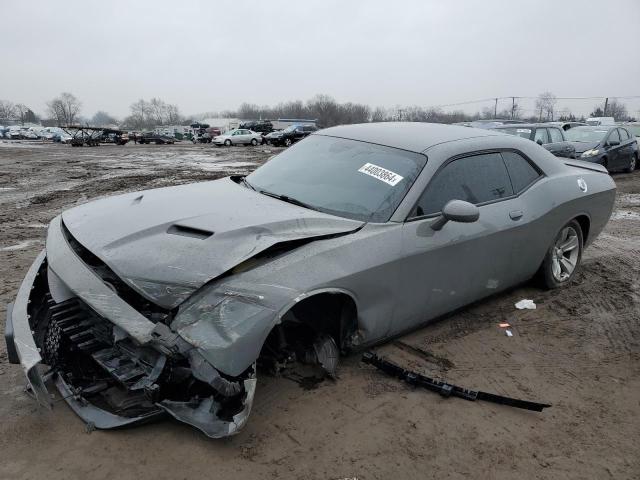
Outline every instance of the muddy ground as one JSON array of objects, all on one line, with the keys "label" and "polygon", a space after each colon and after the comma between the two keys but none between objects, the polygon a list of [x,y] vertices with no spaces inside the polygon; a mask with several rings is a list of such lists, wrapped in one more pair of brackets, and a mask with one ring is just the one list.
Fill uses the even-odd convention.
[{"label": "muddy ground", "polygon": [[[377,350],[415,369],[472,388],[551,403],[553,407],[539,414],[485,403],[442,398],[429,392],[414,390],[361,364],[356,355],[343,361],[337,382],[326,381],[311,391],[283,378],[260,378],[251,420],[239,436],[212,441],[194,429],[173,420],[121,431],[95,431],[91,434],[63,402],[57,402],[52,413],[39,408],[23,391],[24,380],[20,367],[8,364],[4,342],[0,347],[0,476],[4,479],[299,478],[308,479],[449,478],[640,478],[640,170],[632,174],[613,175],[618,187],[616,211],[605,231],[585,253],[582,268],[571,288],[547,292],[528,284],[474,305]],[[0,143],[0,307],[12,300],[27,269],[44,242],[46,224],[65,208],[108,194],[209,179],[253,169],[279,150],[261,147],[233,147],[229,149],[193,145],[74,148],[57,145],[4,144]],[[536,301],[538,309],[517,311],[513,304],[524,297]],[[507,338],[497,323],[512,323],[514,336]]]}]

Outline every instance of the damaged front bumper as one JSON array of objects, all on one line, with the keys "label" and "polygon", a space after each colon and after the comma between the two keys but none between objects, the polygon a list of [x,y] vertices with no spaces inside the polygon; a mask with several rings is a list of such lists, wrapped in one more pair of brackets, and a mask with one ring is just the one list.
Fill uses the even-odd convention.
[{"label": "damaged front bumper", "polygon": [[168,414],[199,429],[210,437],[217,438],[237,433],[248,420],[256,385],[255,363],[234,378],[223,374],[206,361],[199,349],[186,341],[163,323],[151,321],[127,303],[76,255],[64,236],[60,216],[50,224],[46,251],[41,252],[30,268],[13,303],[8,305],[5,336],[10,362],[21,364],[32,392],[41,405],[51,409],[52,402],[40,369],[40,363],[48,365],[59,392],[72,409],[90,426],[100,429],[117,428],[149,421]]}]

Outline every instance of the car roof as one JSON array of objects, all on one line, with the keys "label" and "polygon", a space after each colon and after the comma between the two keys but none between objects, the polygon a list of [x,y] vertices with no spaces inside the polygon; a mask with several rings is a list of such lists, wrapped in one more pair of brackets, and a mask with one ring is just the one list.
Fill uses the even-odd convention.
[{"label": "car roof", "polygon": [[480,137],[501,136],[505,134],[496,131],[433,123],[413,122],[380,122],[373,123],[345,125],[333,127],[318,131],[312,135],[331,136],[355,140],[392,147],[420,153],[437,144],[454,141]]},{"label": "car roof", "polygon": [[573,127],[572,130],[574,129],[591,130],[597,130],[610,129],[619,127],[621,126],[615,125],[578,125],[580,126]]}]

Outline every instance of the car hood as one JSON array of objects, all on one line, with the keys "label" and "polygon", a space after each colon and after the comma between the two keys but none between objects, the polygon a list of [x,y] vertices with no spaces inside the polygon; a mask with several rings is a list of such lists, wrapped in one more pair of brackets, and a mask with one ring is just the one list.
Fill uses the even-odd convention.
[{"label": "car hood", "polygon": [[149,300],[165,308],[174,308],[204,284],[228,271],[237,265],[276,244],[292,240],[311,239],[352,232],[361,227],[363,222],[338,217],[296,206],[258,193],[238,184],[229,177],[213,181],[144,191],[105,198],[68,210],[61,215],[64,225],[77,241],[106,264],[127,284]]},{"label": "car hood", "polygon": [[586,151],[594,148],[598,146],[600,142],[578,142],[572,141],[568,143],[575,147],[576,154],[580,154]]}]

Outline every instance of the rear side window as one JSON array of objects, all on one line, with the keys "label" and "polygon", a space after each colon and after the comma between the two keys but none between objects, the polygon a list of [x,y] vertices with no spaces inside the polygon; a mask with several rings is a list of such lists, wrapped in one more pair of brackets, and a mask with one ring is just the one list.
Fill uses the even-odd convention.
[{"label": "rear side window", "polygon": [[540,175],[538,171],[522,156],[514,152],[502,152],[503,158],[507,167],[515,193],[519,193],[534,182]]},{"label": "rear side window", "polygon": [[499,153],[491,153],[466,157],[454,160],[445,166],[430,182],[416,205],[414,216],[422,216],[440,212],[446,203],[455,199],[467,201],[474,204],[480,204],[497,200],[513,195],[513,189],[503,160]]},{"label": "rear side window", "polygon": [[620,136],[621,140],[627,140],[630,138],[627,131],[625,129],[621,128],[619,129],[618,129]]},{"label": "rear side window", "polygon": [[550,135],[550,139],[552,143],[555,143],[564,141],[562,134],[560,130],[556,128],[552,128],[548,129]]},{"label": "rear side window", "polygon": [[550,143],[549,140],[546,128],[537,128],[535,133],[534,140],[534,141],[538,142],[538,140],[541,140],[542,144],[545,144]]}]

